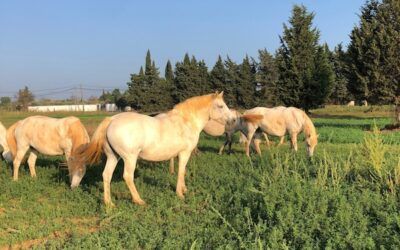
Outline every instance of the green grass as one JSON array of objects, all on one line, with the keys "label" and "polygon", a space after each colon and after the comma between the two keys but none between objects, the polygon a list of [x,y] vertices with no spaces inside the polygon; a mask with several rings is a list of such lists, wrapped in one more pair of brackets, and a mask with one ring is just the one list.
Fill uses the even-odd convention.
[{"label": "green grass", "polygon": [[[400,209],[399,205],[400,163],[400,132],[379,134],[371,132],[374,122],[379,128],[390,122],[390,118],[377,118],[314,118],[320,138],[314,157],[310,161],[306,156],[304,142],[299,142],[299,153],[292,152],[288,144],[268,150],[263,146],[263,157],[253,155],[251,160],[245,158],[241,144],[234,144],[235,154],[218,156],[217,151],[224,138],[202,136],[199,145],[201,153],[190,159],[186,180],[189,191],[184,202],[175,196],[176,177],[168,174],[168,162],[154,163],[140,161],[135,174],[135,183],[142,197],[149,205],[141,207],[131,203],[130,194],[122,178],[122,163],[117,167],[112,181],[111,192],[116,208],[109,210],[102,204],[102,176],[103,164],[90,167],[80,187],[75,190],[70,190],[66,171],[57,167],[62,158],[40,157],[37,164],[37,180],[31,178],[27,167],[22,168],[19,182],[11,181],[11,167],[2,162],[0,168],[0,246],[32,246],[38,248],[112,248],[122,249],[151,248],[177,249],[231,248],[269,248],[274,249],[297,248],[398,248],[400,244]],[[86,123],[101,120],[104,114],[92,114],[82,120]],[[9,115],[8,122],[14,118]]]}]

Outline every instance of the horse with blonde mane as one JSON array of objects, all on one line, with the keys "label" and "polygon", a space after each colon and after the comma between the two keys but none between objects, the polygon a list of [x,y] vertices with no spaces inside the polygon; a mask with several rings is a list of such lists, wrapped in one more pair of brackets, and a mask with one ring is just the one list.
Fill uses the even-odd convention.
[{"label": "horse with blonde mane", "polygon": [[78,118],[74,117],[68,117],[59,119],[42,116],[31,116],[15,123],[8,129],[6,138],[8,146],[8,152],[4,152],[9,158],[13,159],[13,180],[18,180],[19,167],[26,153],[29,151],[28,164],[31,176],[36,177],[35,165],[38,153],[54,156],[59,155],[65,155],[68,167],[71,184],[71,188],[77,187],[82,179],[86,171],[86,167],[83,162],[79,159],[78,154],[89,142],[89,137],[85,128]]},{"label": "horse with blonde mane", "polygon": [[[304,111],[293,107],[283,108],[285,107],[275,108],[271,108],[258,107],[251,109],[244,112],[245,115],[259,115],[259,117],[253,121],[254,126],[250,127],[247,134],[246,151],[246,155],[249,156],[250,150],[250,143],[258,127],[263,132],[268,134],[281,137],[288,133],[289,133],[293,149],[297,152],[297,135],[303,131],[305,135],[306,148],[309,157],[312,156],[318,141],[318,136],[315,128],[311,120]],[[261,151],[259,147],[259,142],[255,141],[256,151],[261,155]]]},{"label": "horse with blonde mane", "polygon": [[98,161],[102,153],[105,153],[107,159],[103,173],[104,193],[104,201],[106,205],[113,206],[110,191],[110,185],[111,179],[119,158],[122,158],[124,162],[124,170],[123,177],[130,191],[134,203],[141,205],[146,204],[141,198],[134,184],[134,173],[136,166],[137,159],[139,158],[150,161],[165,161],[177,156],[179,159],[179,166],[176,190],[178,197],[183,198],[187,190],[185,183],[185,178],[186,166],[192,151],[196,146],[198,142],[200,133],[210,119],[223,123],[231,119],[231,114],[223,99],[223,92],[190,98],[185,101],[178,104],[171,110],[164,115],[157,117],[153,117],[137,113],[121,113],[103,120],[94,133],[91,141],[88,147],[80,154],[90,165]]}]

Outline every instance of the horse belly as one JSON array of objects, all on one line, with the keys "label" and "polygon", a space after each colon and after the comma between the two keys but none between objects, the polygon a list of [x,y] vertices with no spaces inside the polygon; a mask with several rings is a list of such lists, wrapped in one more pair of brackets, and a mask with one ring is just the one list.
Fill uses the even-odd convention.
[{"label": "horse belly", "polygon": [[178,153],[187,148],[186,144],[182,142],[172,140],[168,142],[159,142],[156,144],[154,144],[142,149],[139,155],[140,158],[151,161],[163,161],[168,160],[178,155]]},{"label": "horse belly", "polygon": [[276,136],[284,136],[286,133],[286,127],[282,126],[274,126],[262,124],[261,126],[260,126],[263,131],[269,135]]},{"label": "horse belly", "polygon": [[37,143],[32,142],[31,145],[32,149],[33,148],[40,153],[45,155],[49,155],[53,156],[57,155],[61,155],[64,153],[62,149],[60,148],[58,144],[50,143],[47,144]]}]

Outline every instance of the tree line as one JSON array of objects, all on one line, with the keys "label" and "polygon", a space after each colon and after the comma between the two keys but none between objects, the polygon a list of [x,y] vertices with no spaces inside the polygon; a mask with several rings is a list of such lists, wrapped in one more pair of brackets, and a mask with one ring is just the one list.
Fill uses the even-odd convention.
[{"label": "tree line", "polygon": [[303,5],[294,5],[289,21],[284,24],[278,49],[273,53],[264,49],[259,49],[257,58],[246,57],[240,62],[235,62],[228,56],[224,58],[217,56],[217,60],[213,68],[208,68],[205,62],[188,53],[173,66],[168,60],[162,74],[147,50],[144,67],[140,68],[139,72],[131,74],[127,90],[123,92],[117,89],[111,92],[103,92],[99,99],[104,102],[114,102],[120,107],[130,106],[135,110],[149,112],[167,110],[177,103],[190,97],[223,90],[225,100],[230,107],[239,108],[250,108],[256,106],[263,106],[267,107],[280,105],[294,106],[307,110],[329,104],[345,104],[349,101],[354,100],[359,103],[365,100],[372,104],[393,104],[400,94],[400,0],[369,0],[361,7],[360,20],[350,33],[350,43],[346,49],[340,43],[332,49],[320,42],[320,32],[313,22],[315,14],[308,11]]},{"label": "tree line", "polygon": [[359,24],[354,27],[350,35],[350,43],[347,50],[340,44],[331,50],[326,44],[320,44],[320,31],[313,25],[314,13],[310,13],[304,6],[294,5],[289,22],[284,24],[279,47],[273,55],[265,49],[258,50],[258,58],[245,57],[240,63],[233,62],[229,57],[223,58],[219,55],[214,66],[209,70],[203,60],[199,60],[193,55],[185,54],[183,60],[176,63],[174,69],[169,60],[165,66],[164,77],[160,77],[160,70],[156,67],[149,50],[147,51],[144,68],[142,66],[138,73],[132,74],[125,93],[118,93],[111,98],[119,104],[129,105],[136,110],[145,111],[158,111],[168,109],[177,103],[189,97],[223,90],[226,102],[230,107],[247,108],[258,106],[273,106],[282,105],[299,107],[308,110],[327,104],[344,104],[351,100],[358,102],[365,100],[373,104],[391,104],[400,93],[400,0],[366,1],[361,11]]}]

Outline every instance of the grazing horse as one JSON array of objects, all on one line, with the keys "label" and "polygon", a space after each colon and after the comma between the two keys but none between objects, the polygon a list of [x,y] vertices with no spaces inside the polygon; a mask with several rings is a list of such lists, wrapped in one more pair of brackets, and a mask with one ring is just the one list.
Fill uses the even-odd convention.
[{"label": "grazing horse", "polygon": [[2,154],[4,159],[8,161],[12,161],[12,160],[8,155],[9,150],[6,138],[7,132],[7,130],[1,122],[0,123],[0,146],[1,146],[3,150],[3,154]]},{"label": "grazing horse", "polygon": [[[243,115],[239,112],[235,110],[231,110],[234,112],[234,117],[233,121],[225,126],[226,140],[225,144],[221,146],[219,152],[220,156],[223,152],[225,146],[229,145],[228,154],[232,152],[231,147],[233,136],[237,131],[240,131],[240,142],[246,143],[247,139],[245,135],[247,135],[249,131],[254,127],[254,123],[257,123],[258,120],[262,118],[262,117],[258,115],[248,114]],[[267,135],[265,132],[262,132],[266,142],[266,143],[269,148],[271,144]],[[281,110],[286,108],[283,106],[279,106],[272,109]],[[281,136],[279,145],[283,144],[284,140],[284,136]],[[257,134],[258,143],[260,142],[259,138],[259,134]]]},{"label": "grazing horse", "polygon": [[124,162],[124,170],[123,177],[131,193],[133,202],[140,205],[146,204],[141,198],[134,184],[134,173],[136,166],[137,159],[140,158],[150,161],[162,161],[169,160],[174,157],[178,156],[179,160],[179,166],[176,190],[177,196],[184,199],[184,194],[187,190],[185,183],[185,169],[191,153],[198,143],[200,133],[210,119],[223,123],[231,120],[231,114],[223,99],[223,92],[190,98],[185,101],[178,104],[170,111],[158,117],[153,117],[136,113],[123,113],[104,119],[97,128],[88,147],[80,154],[86,161],[92,164],[98,161],[103,151],[107,158],[105,168],[103,172],[104,194],[104,204],[113,206],[110,193],[110,184],[112,176],[120,156]]},{"label": "grazing horse", "polygon": [[[262,131],[270,135],[279,136],[284,136],[286,132],[290,134],[292,147],[297,151],[297,136],[300,132],[304,131],[308,156],[312,157],[318,138],[315,128],[311,120],[304,111],[293,107],[283,108],[269,108],[257,107],[244,112],[245,116],[250,114],[263,116],[261,117],[263,118],[253,122],[256,126],[251,126],[247,135],[246,150],[246,155],[249,156],[250,144],[254,134],[258,128]],[[256,150],[260,155],[259,143],[255,142]]]},{"label": "grazing horse", "polygon": [[71,184],[71,188],[77,187],[85,174],[86,168],[83,162],[77,157],[77,153],[82,150],[89,142],[89,137],[85,128],[78,118],[72,116],[60,119],[53,118],[42,116],[32,116],[17,122],[7,130],[7,142],[9,150],[6,154],[11,156],[13,160],[13,179],[18,181],[18,174],[20,165],[27,151],[29,151],[28,164],[31,176],[36,178],[35,164],[38,153],[54,156],[57,155],[65,155],[67,162]]}]

